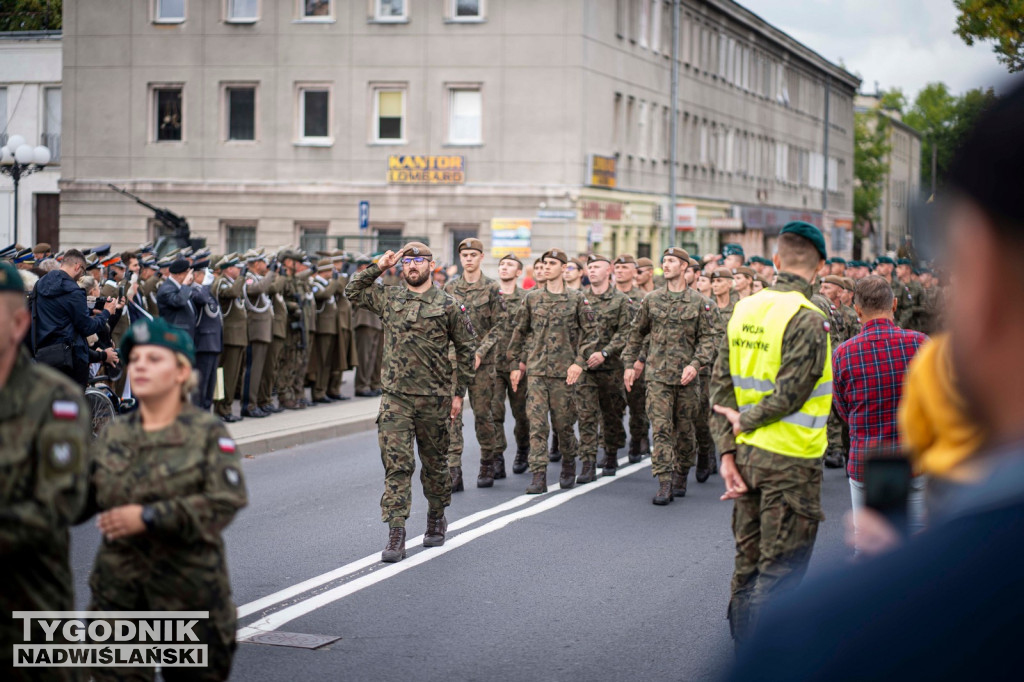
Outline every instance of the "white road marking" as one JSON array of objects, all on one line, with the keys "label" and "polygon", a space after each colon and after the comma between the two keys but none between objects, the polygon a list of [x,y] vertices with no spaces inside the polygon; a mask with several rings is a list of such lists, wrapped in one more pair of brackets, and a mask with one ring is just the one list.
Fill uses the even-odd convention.
[{"label": "white road marking", "polygon": [[[602,477],[593,482],[556,494],[540,495],[538,504],[499,517],[478,528],[447,538],[443,546],[422,551],[401,561],[322,593],[315,595],[268,615],[237,631],[237,641],[244,641],[260,633],[272,631],[293,620],[320,608],[445,554],[472,541],[501,529],[513,522],[545,512],[589,492],[614,482],[622,477],[650,467],[651,462],[649,458],[638,463],[619,468],[617,477]],[[243,616],[242,609],[246,609],[245,615],[280,601],[266,601],[287,592],[290,596],[306,591],[312,587],[299,588],[307,584],[317,586],[356,570],[354,566],[364,567],[380,562],[380,554],[376,553],[355,562],[239,608],[239,617]],[[461,520],[463,528],[475,515],[482,519],[503,509],[513,509],[539,497],[523,495],[500,505]],[[408,546],[422,541],[422,535],[407,542]],[[333,574],[339,575],[328,579],[323,578]]]}]

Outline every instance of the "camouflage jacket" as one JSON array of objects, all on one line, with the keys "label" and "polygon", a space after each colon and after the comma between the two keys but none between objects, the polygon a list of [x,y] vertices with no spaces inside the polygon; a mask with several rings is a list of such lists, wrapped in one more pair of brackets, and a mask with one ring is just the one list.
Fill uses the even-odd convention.
[{"label": "camouflage jacket", "polygon": [[[474,376],[474,355],[476,351],[476,334],[466,309],[451,296],[433,286],[421,294],[410,291],[405,285],[391,286],[375,283],[380,274],[380,268],[375,264],[354,275],[345,288],[345,295],[352,304],[360,306],[380,317],[384,327],[383,361],[381,374],[383,391],[394,393],[463,397]],[[449,357],[449,345],[454,345],[455,369]]]},{"label": "camouflage jacket", "polygon": [[[684,369],[688,364],[698,369],[712,364],[715,342],[718,334],[705,310],[703,296],[694,290],[688,288],[680,292],[672,292],[667,289],[657,289],[645,297],[635,318],[623,356],[623,361],[628,367],[642,355],[646,343],[648,348],[644,373],[648,381],[678,385]],[[644,339],[649,334],[650,340]]]},{"label": "camouflage jacket", "polygon": [[[750,431],[775,421],[798,410],[807,400],[821,375],[828,357],[829,322],[815,311],[802,309],[789,321],[783,336],[782,364],[775,381],[775,390],[740,416],[743,431]],[[719,346],[719,354],[712,374],[711,403],[737,409],[737,402],[731,374],[728,333]],[[728,453],[737,451],[731,424],[724,416],[713,413],[711,417],[712,430],[720,452]],[[797,291],[812,299],[812,287],[807,281],[788,272],[779,272],[776,285],[770,288],[776,291]],[[813,458],[805,460],[806,466],[820,466],[820,460]],[[771,460],[797,460],[801,458],[777,457]]]},{"label": "camouflage jacket", "polygon": [[844,304],[845,305],[841,305],[840,312],[846,320],[847,330],[848,332],[847,339],[851,338],[859,333],[860,333],[862,326],[858,316],[853,308]]},{"label": "camouflage jacket", "polygon": [[512,294],[501,293],[507,312],[503,322],[498,329],[493,347],[494,360],[498,363],[499,371],[503,371],[504,363],[518,313],[528,292],[516,286]]},{"label": "camouflage jacket", "polygon": [[708,319],[708,324],[715,330],[714,349],[712,359],[708,365],[702,366],[700,372],[702,377],[710,375],[717,353],[718,347],[726,332],[726,326],[727,320],[724,320],[716,304],[712,298],[700,294],[694,290],[701,297],[704,307],[704,314]]},{"label": "camouflage jacket", "polygon": [[507,354],[510,370],[519,370],[519,362],[526,362],[528,375],[546,377],[565,377],[570,365],[575,364],[586,370],[586,360],[597,348],[596,317],[586,297],[579,291],[567,289],[562,294],[554,294],[545,289],[537,289],[529,292],[519,310]]},{"label": "camouflage jacket", "polygon": [[622,371],[623,365],[621,356],[628,338],[633,317],[629,298],[612,285],[602,294],[596,294],[589,287],[586,293],[597,322],[596,331],[597,351],[607,353],[606,360],[593,371]]},{"label": "camouflage jacket", "polygon": [[895,314],[895,322],[901,327],[907,329],[911,326],[918,311],[919,303],[910,287],[904,284],[893,274],[890,283],[893,294],[897,301],[897,308]]},{"label": "camouflage jacket", "polygon": [[21,348],[5,385],[0,388],[0,578],[3,586],[0,590],[0,641],[5,649],[0,655],[0,661],[11,659],[11,642],[22,640],[22,623],[11,619],[12,610],[70,610],[74,608],[72,573],[69,567],[69,526],[79,517],[87,499],[89,462],[87,444],[91,428],[89,408],[82,397],[82,389],[56,371],[31,361],[27,352]]},{"label": "camouflage jacket", "polygon": [[452,296],[466,308],[475,331],[479,338],[476,354],[481,357],[481,364],[493,363],[499,356],[491,351],[495,346],[502,329],[506,324],[508,314],[505,298],[501,295],[500,288],[497,282],[482,275],[476,283],[470,283],[461,277],[445,284],[444,291]]}]

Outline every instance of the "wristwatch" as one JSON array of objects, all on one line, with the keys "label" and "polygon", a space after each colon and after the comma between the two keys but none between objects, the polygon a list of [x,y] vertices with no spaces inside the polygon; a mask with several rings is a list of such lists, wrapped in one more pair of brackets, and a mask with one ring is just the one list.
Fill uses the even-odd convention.
[{"label": "wristwatch", "polygon": [[608,357],[608,352],[605,350],[601,350],[601,354],[606,360]]},{"label": "wristwatch", "polygon": [[156,516],[154,508],[148,505],[145,505],[142,510],[141,519],[148,531],[152,531],[156,520]]}]

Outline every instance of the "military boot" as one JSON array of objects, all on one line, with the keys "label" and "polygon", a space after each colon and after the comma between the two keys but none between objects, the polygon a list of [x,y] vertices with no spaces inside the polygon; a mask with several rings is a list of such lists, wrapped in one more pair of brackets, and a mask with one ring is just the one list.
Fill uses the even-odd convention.
[{"label": "military boot", "polygon": [[688,473],[688,470],[683,473],[674,473],[672,477],[672,492],[673,498],[678,497],[685,497],[686,493]]},{"label": "military boot", "polygon": [[524,473],[528,468],[528,464],[529,448],[519,448],[517,451],[513,464],[513,472],[516,474]]},{"label": "military boot", "polygon": [[640,455],[651,455],[651,448],[649,439],[646,435],[641,438],[640,449]]},{"label": "military boot", "polygon": [[489,488],[493,486],[494,482],[493,463],[489,461],[485,462],[482,461],[480,465],[480,470],[478,475],[477,486],[479,488]]},{"label": "military boot", "polygon": [[709,454],[710,474],[718,474],[718,465],[717,458],[713,450]]},{"label": "military boot", "polygon": [[443,512],[439,516],[432,513],[428,513],[427,524],[427,529],[423,541],[423,547],[438,547],[444,545],[447,526],[447,522]]},{"label": "military boot", "polygon": [[526,494],[539,494],[547,492],[546,475],[546,471],[541,471],[537,472],[533,472],[533,477],[531,482],[526,491]]},{"label": "military boot", "polygon": [[389,536],[387,544],[381,556],[381,561],[387,563],[394,563],[406,558],[406,549],[405,545],[406,535],[405,527],[392,527],[389,532]]},{"label": "military boot", "polygon": [[557,462],[561,460],[562,456],[560,452],[559,442],[557,434],[553,432],[549,454],[549,462]]},{"label": "military boot", "polygon": [[562,489],[568,489],[574,487],[576,480],[576,469],[575,460],[567,457],[562,460],[562,465],[559,480],[559,484]]},{"label": "military boot", "polygon": [[495,456],[493,463],[493,480],[506,479],[506,472],[504,456],[503,453]]},{"label": "military boot", "polygon": [[710,466],[707,452],[698,452],[695,478],[698,483],[704,483],[708,478],[710,474]]},{"label": "military boot", "polygon": [[602,476],[615,476],[617,468],[617,451],[610,451],[606,449],[604,459],[602,463]]},{"label": "military boot", "polygon": [[597,478],[596,471],[596,462],[590,461],[585,461],[582,465],[581,473],[575,481],[579,484],[585,484],[593,481]]},{"label": "military boot", "polygon": [[829,468],[841,468],[844,464],[844,457],[842,452],[837,450],[831,450],[824,456],[824,465]]},{"label": "military boot", "polygon": [[653,504],[661,506],[669,504],[673,500],[672,485],[672,475],[659,475],[659,488],[657,493],[652,500]]},{"label": "military boot", "polygon": [[630,443],[628,455],[628,461],[631,463],[635,463],[640,462],[642,458],[641,449],[641,443],[640,439],[630,439]]},{"label": "military boot", "polygon": [[460,492],[464,490],[462,471],[461,467],[450,467],[451,482],[452,488],[452,492]]}]

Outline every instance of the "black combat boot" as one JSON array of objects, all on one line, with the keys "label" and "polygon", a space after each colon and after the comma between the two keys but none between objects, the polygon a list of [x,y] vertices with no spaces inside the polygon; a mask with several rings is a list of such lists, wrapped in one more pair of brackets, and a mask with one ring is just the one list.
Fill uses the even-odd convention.
[{"label": "black combat boot", "polygon": [[528,464],[529,448],[519,448],[517,451],[513,464],[513,473],[518,474],[524,473],[528,468]]},{"label": "black combat boot", "polygon": [[649,439],[646,435],[641,438],[640,449],[640,455],[651,455],[651,448]]},{"label": "black combat boot", "polygon": [[606,449],[604,459],[602,463],[602,476],[615,476],[617,468],[617,451],[610,451]]},{"label": "black combat boot", "polygon": [[672,487],[672,475],[665,475],[659,476],[659,488],[657,493],[652,500],[653,504],[661,506],[669,504],[673,500]]},{"label": "black combat boot", "polygon": [[713,474],[718,474],[718,466],[717,457],[713,451],[709,453],[710,473]]},{"label": "black combat boot", "polygon": [[560,452],[558,436],[557,433],[553,433],[551,443],[549,454],[549,462],[556,462],[560,461],[562,456]]},{"label": "black combat boot", "polygon": [[464,490],[462,471],[461,467],[450,467],[450,471],[452,487],[452,492],[460,492]]},{"label": "black combat boot", "polygon": [[503,453],[495,456],[493,463],[493,480],[506,479],[506,472],[504,456]]},{"label": "black combat boot", "polygon": [[482,461],[480,465],[480,470],[478,475],[477,484],[477,488],[488,488],[493,487],[494,482],[493,463],[489,461],[485,462]]},{"label": "black combat boot", "polygon": [[698,452],[695,478],[698,483],[704,483],[708,478],[710,474],[710,465],[708,455],[706,452]]},{"label": "black combat boot", "polygon": [[674,473],[672,479],[672,490],[673,498],[678,497],[685,497],[686,493],[688,473],[688,469],[681,473]]},{"label": "black combat boot", "polygon": [[844,457],[842,452],[837,450],[831,450],[824,456],[824,465],[829,468],[841,468],[844,464]]},{"label": "black combat boot", "polygon": [[585,484],[593,481],[597,478],[596,471],[596,462],[586,461],[582,465],[581,474],[577,477],[576,482],[579,484]]},{"label": "black combat boot", "polygon": [[428,512],[427,527],[423,542],[423,547],[438,547],[444,545],[447,526],[447,522],[443,512],[439,516]]},{"label": "black combat boot", "polygon": [[406,549],[405,545],[406,535],[405,527],[392,527],[389,532],[389,536],[387,544],[381,556],[381,561],[387,563],[394,563],[406,558]]},{"label": "black combat boot", "polygon": [[575,460],[567,457],[562,460],[562,464],[559,479],[559,484],[562,489],[568,489],[574,487],[576,482],[576,469]]},{"label": "black combat boot", "polygon": [[536,472],[533,472],[533,477],[531,482],[526,491],[526,494],[539,494],[547,492],[546,475],[546,471],[540,471]]},{"label": "black combat boot", "polygon": [[631,437],[628,455],[628,461],[631,463],[635,463],[640,462],[642,458],[641,449],[641,443],[640,439],[632,439]]}]

